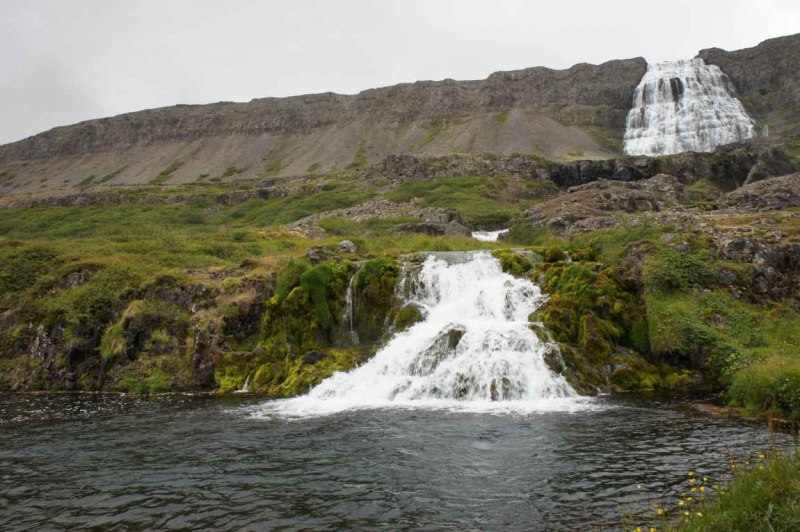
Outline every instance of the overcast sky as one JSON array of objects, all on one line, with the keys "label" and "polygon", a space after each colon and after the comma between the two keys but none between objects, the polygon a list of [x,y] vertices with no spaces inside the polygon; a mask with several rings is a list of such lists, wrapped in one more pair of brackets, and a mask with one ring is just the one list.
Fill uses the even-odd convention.
[{"label": "overcast sky", "polygon": [[495,71],[538,66],[565,68],[579,62],[598,63],[612,59],[642,56],[652,61],[693,57],[700,49],[715,46],[730,50],[753,46],[768,38],[800,32],[800,0],[672,0],[666,3],[643,0],[550,0],[546,2],[515,0],[274,0],[270,1],[236,0],[0,0],[0,143],[14,141],[58,125],[177,103],[204,103],[323,92],[354,93],[364,89],[424,79],[481,79]]}]

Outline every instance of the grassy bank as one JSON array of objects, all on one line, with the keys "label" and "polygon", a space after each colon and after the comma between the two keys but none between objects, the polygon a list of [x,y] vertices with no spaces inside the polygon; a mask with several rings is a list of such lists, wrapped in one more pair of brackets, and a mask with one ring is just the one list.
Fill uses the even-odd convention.
[{"label": "grassy bank", "polygon": [[735,473],[732,481],[711,498],[707,499],[691,508],[687,506],[682,515],[678,515],[679,523],[667,529],[677,532],[790,532],[800,530],[800,451],[788,456],[775,455],[765,459],[764,455],[743,464],[732,461]]}]

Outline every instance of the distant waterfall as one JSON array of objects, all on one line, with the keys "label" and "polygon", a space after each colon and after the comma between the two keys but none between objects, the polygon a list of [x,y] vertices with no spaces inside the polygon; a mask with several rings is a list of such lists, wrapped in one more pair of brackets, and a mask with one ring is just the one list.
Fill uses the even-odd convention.
[{"label": "distant waterfall", "polygon": [[313,389],[308,395],[279,403],[282,413],[304,415],[339,411],[354,408],[368,408],[392,406],[421,407],[489,408],[504,404],[512,408],[554,409],[576,404],[577,394],[563,377],[551,371],[545,361],[545,355],[557,346],[540,340],[528,320],[529,315],[546,300],[537,286],[525,279],[519,279],[503,272],[498,261],[486,253],[461,254],[460,260],[448,261],[430,255],[419,270],[409,277],[410,284],[408,302],[422,308],[423,320],[395,336],[367,363],[348,373],[337,373]]},{"label": "distant waterfall", "polygon": [[648,65],[648,69],[635,91],[633,106],[627,117],[627,125],[624,141],[624,152],[629,155],[641,155],[658,156],[688,151],[709,152],[720,146],[756,137],[756,126],[736,96],[735,87],[728,77],[715,65],[707,65],[701,58]]}]

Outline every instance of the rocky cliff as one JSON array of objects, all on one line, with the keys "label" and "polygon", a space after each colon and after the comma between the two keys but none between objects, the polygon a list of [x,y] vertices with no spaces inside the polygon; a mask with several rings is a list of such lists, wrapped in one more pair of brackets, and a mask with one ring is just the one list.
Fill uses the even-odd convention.
[{"label": "rocky cliff", "polygon": [[365,91],[351,97],[332,93],[284,98],[264,98],[245,103],[221,103],[197,106],[182,105],[133,113],[58,128],[0,148],[0,192],[15,193],[100,182],[112,184],[140,184],[154,181],[175,183],[317,173],[378,162],[391,153],[431,155],[468,152],[533,153],[550,157],[608,158],[617,151],[633,91],[646,68],[646,60],[639,58],[594,65],[580,64],[563,71],[539,68],[497,73],[482,81],[427,81]]},{"label": "rocky cliff", "polygon": [[[457,153],[529,154],[557,161],[610,159],[620,155],[626,118],[635,88],[646,70],[646,60],[638,58],[593,65],[581,64],[559,71],[540,67],[493,74],[483,81],[426,81],[368,90],[355,95],[322,94],[205,105],[184,105],[143,111],[61,127],[0,147],[0,194],[17,194],[93,185],[172,184],[310,175],[369,167],[392,155],[436,156]],[[731,52],[718,49],[702,50],[699,57],[722,68],[734,81],[746,107],[774,137],[787,138],[796,143],[800,133],[800,35],[771,39],[753,48]]]},{"label": "rocky cliff", "polygon": [[730,52],[716,48],[702,50],[698,55],[708,63],[719,66],[735,83],[741,99],[750,113],[764,125],[768,126],[772,135],[777,134],[794,138],[800,138],[800,34],[767,40],[755,47]]}]

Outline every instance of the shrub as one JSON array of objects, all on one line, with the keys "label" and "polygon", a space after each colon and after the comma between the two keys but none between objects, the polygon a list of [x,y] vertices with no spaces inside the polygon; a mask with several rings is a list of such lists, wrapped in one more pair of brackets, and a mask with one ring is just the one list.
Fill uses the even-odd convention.
[{"label": "shrub", "polygon": [[800,417],[800,359],[792,356],[780,356],[769,358],[751,365],[735,374],[729,392],[731,400],[743,406],[752,413],[774,409],[793,416]]}]

